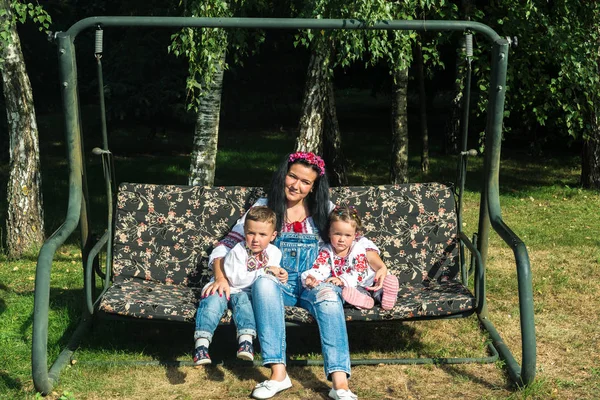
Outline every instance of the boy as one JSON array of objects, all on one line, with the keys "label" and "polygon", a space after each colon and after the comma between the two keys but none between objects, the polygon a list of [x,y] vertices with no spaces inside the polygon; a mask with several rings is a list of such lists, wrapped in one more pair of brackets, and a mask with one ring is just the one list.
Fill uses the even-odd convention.
[{"label": "boy", "polygon": [[200,302],[196,316],[194,363],[197,366],[211,363],[208,349],[214,332],[228,304],[230,305],[237,330],[238,344],[237,358],[252,361],[254,354],[252,341],[256,336],[256,330],[253,310],[250,300],[250,289],[257,277],[264,274],[271,274],[277,277],[280,281],[285,282],[288,278],[282,274],[283,270],[280,266],[282,255],[279,249],[270,243],[276,236],[276,214],[266,206],[258,206],[250,209],[247,214],[244,225],[245,240],[235,245],[224,259],[224,272],[229,282],[231,297],[226,299],[216,292],[210,296],[206,296],[207,288],[214,283],[212,279],[203,290],[203,298]]}]

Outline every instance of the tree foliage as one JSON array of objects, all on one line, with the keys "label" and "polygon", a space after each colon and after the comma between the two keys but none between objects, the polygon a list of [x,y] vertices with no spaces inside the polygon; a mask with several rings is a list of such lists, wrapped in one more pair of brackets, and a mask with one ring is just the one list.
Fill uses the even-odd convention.
[{"label": "tree foliage", "polygon": [[[184,56],[188,61],[188,76],[186,82],[186,87],[188,95],[188,109],[197,109],[201,100],[203,90],[212,85],[213,76],[220,70],[226,71],[229,67],[228,61],[221,56],[224,51],[231,50],[230,58],[235,63],[243,63],[243,57],[255,51],[264,40],[264,32],[241,29],[233,29],[226,31],[221,28],[188,28],[182,29],[171,36],[172,43],[169,47],[169,51],[177,56]],[[250,2],[243,0],[231,0],[227,1],[219,0],[195,1],[180,3],[183,15],[193,17],[222,17],[245,16],[249,11],[267,6],[260,1]]]},{"label": "tree foliage", "polygon": [[[20,23],[23,24],[29,19],[39,26],[40,31],[48,30],[52,21],[51,16],[46,12],[42,6],[37,3],[28,2],[24,2],[17,0],[13,0],[9,2],[10,11],[4,8],[0,8],[0,46],[5,46],[11,42],[10,28],[12,24]],[[4,62],[4,59],[0,57],[0,70]],[[6,18],[9,14],[11,18]]]}]

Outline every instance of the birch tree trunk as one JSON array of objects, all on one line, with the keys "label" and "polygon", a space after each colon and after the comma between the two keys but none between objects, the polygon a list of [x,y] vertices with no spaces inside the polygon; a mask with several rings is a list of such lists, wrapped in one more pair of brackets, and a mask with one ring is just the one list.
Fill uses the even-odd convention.
[{"label": "birch tree trunk", "polygon": [[337,116],[333,83],[329,70],[334,45],[322,37],[314,43],[308,68],[302,106],[302,112],[299,124],[299,133],[296,143],[296,151],[308,151],[323,155],[324,161],[326,162],[329,181],[332,186],[347,185],[346,167],[341,145],[341,135]]},{"label": "birch tree trunk", "polygon": [[[223,79],[224,72],[221,66],[225,64],[226,46],[224,46],[220,55],[214,58],[217,68],[212,78],[212,84],[206,88],[201,96],[198,111],[195,128],[189,176],[189,185],[210,186],[214,185],[220,114]],[[226,33],[221,30],[223,35]]]},{"label": "birch tree trunk", "polygon": [[307,72],[299,125],[299,134],[296,140],[295,151],[306,151],[321,154],[323,146],[322,138],[324,127],[324,113],[326,104],[329,60],[329,55],[323,39],[317,39],[312,48],[311,55]]},{"label": "birch tree trunk", "polygon": [[408,67],[406,69],[394,72],[394,81],[392,89],[392,111],[391,115],[392,121],[392,152],[391,159],[390,180],[392,184],[408,183],[408,136],[407,113],[407,97],[408,75]]},{"label": "birch tree trunk", "polygon": [[9,0],[0,0],[0,10],[6,11],[0,18],[0,26],[7,27],[8,40],[0,44],[0,58],[4,59],[2,74],[3,91],[6,105],[7,120],[9,139],[9,176],[7,188],[8,210],[7,208],[6,235],[7,249],[9,257],[18,258],[26,251],[40,247],[44,239],[44,225],[42,201],[38,130],[36,119],[31,86],[26,70],[19,37],[15,25],[12,21],[12,13]]},{"label": "birch tree trunk", "polygon": [[417,63],[417,70],[419,89],[420,117],[421,137],[422,141],[421,156],[421,170],[426,173],[429,169],[429,146],[428,135],[427,112],[427,99],[425,89],[425,82],[424,61],[421,46],[420,36],[415,48],[415,59]]}]

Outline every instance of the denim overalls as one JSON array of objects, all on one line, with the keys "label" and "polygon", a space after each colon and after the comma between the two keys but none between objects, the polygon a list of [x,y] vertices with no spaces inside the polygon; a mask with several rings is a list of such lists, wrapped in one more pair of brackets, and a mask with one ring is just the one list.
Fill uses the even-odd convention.
[{"label": "denim overalls", "polygon": [[299,298],[303,288],[300,279],[301,273],[310,268],[311,268],[318,255],[319,237],[317,234],[294,233],[283,232],[277,237],[274,243],[282,252],[281,267],[285,269],[288,273],[288,280],[285,289],[288,294],[294,297]]},{"label": "denim overalls", "polygon": [[260,276],[253,285],[252,299],[258,335],[262,352],[263,365],[272,364],[286,364],[285,306],[299,306],[308,310],[318,323],[324,361],[325,374],[329,380],[332,372],[342,371],[350,376],[350,360],[348,340],[340,288],[326,282],[311,290],[304,290],[301,281],[301,274],[312,266],[318,255],[319,245],[319,235],[313,234],[284,232],[277,237],[274,244],[282,251],[281,267],[288,271],[288,282],[282,285],[275,277],[267,275]]}]

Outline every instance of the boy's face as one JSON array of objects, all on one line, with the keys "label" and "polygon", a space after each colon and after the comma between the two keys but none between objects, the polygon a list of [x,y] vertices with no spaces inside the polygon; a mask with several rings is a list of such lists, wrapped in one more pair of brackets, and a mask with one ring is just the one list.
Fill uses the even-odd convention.
[{"label": "boy's face", "polygon": [[265,222],[253,221],[247,220],[245,226],[245,231],[246,243],[253,253],[253,254],[257,254],[263,251],[276,236],[276,232],[272,223]]}]

